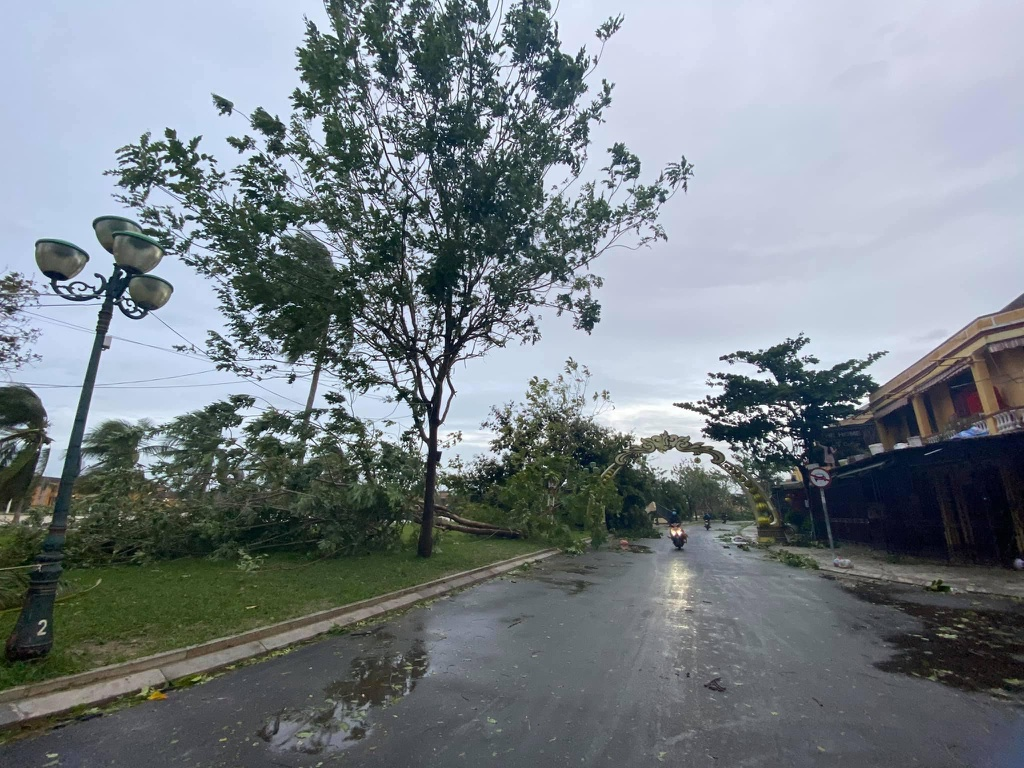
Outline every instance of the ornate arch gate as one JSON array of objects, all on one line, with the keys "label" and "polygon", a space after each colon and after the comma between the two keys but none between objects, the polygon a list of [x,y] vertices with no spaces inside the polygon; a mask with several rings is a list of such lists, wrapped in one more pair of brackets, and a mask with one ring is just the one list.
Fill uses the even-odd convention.
[{"label": "ornate arch gate", "polygon": [[[694,455],[694,461],[699,463],[702,456],[708,456],[713,464],[722,470],[741,487],[753,505],[758,523],[759,539],[767,538],[774,540],[782,530],[781,518],[771,501],[755,480],[738,465],[728,460],[722,452],[701,442],[692,442],[688,437],[671,434],[666,431],[659,435],[642,438],[638,444],[630,447],[616,456],[614,462],[603,471],[602,477],[611,478],[632,459],[636,457],[657,452],[665,453],[673,450]],[[764,519],[771,520],[766,526],[761,523]]]}]

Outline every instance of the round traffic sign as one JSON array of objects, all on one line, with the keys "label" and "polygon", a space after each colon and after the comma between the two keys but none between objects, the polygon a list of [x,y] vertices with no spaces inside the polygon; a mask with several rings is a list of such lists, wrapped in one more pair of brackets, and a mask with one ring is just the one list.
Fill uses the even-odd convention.
[{"label": "round traffic sign", "polygon": [[831,476],[828,470],[821,467],[811,470],[809,477],[810,483],[815,487],[823,489],[828,487],[831,482]]}]

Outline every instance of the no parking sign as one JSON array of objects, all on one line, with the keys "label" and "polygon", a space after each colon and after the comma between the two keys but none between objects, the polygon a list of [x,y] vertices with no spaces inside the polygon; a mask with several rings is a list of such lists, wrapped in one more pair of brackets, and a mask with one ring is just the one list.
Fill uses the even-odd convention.
[{"label": "no parking sign", "polygon": [[824,468],[819,467],[812,470],[809,475],[810,484],[820,489],[825,489],[831,484],[831,476],[828,470]]}]

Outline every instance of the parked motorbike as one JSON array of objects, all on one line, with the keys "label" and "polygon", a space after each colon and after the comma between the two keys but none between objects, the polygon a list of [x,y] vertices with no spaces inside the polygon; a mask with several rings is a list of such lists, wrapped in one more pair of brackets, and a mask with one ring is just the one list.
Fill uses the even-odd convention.
[{"label": "parked motorbike", "polygon": [[688,538],[681,525],[672,525],[669,531],[669,535],[672,542],[677,549],[682,549]]}]

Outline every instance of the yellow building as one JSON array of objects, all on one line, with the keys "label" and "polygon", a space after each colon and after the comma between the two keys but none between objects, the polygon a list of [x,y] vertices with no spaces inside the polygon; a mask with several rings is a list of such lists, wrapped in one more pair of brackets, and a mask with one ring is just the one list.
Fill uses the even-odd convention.
[{"label": "yellow building", "polygon": [[875,427],[879,440],[887,451],[900,444],[931,443],[974,427],[973,433],[993,435],[1020,430],[1024,424],[1024,299],[1024,294],[1002,310],[979,317],[874,392],[867,410],[845,423],[850,426],[869,423]]}]

